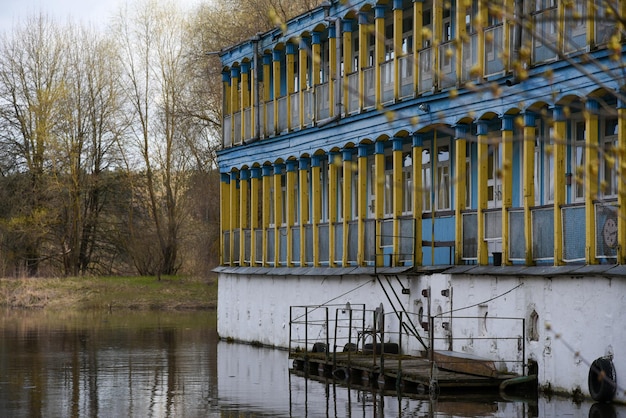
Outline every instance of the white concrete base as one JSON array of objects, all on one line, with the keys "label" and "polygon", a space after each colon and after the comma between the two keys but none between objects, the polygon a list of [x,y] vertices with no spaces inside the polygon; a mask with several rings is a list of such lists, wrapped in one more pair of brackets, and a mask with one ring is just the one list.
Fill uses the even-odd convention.
[{"label": "white concrete base", "polygon": [[[616,368],[618,388],[615,400],[626,403],[625,389],[619,385],[626,380],[626,281],[621,278],[556,276],[551,278],[536,276],[503,276],[435,273],[431,275],[400,276],[400,282],[393,278],[390,287],[384,279],[384,286],[399,311],[400,301],[425,340],[429,335],[418,323],[428,321],[428,316],[440,314],[434,321],[434,345],[436,349],[450,349],[492,359],[504,370],[522,373],[524,364],[532,361],[536,363],[540,387],[559,393],[581,392],[589,397],[587,381],[590,363],[598,357],[610,356]],[[365,329],[374,327],[373,311],[382,303],[385,313],[385,341],[398,342],[399,321],[380,284],[371,275],[319,276],[278,276],[219,273],[218,298],[218,330],[220,337],[278,347],[298,346],[303,347],[306,335],[310,350],[314,342],[334,341],[334,319],[338,318],[338,324],[348,324],[345,306],[349,301],[354,311],[361,303],[366,305]],[[290,328],[290,306],[328,306],[329,333],[325,327],[326,309],[307,308],[309,320],[308,327],[304,325],[303,308],[291,310],[300,323]],[[401,350],[408,354],[418,354],[423,349],[417,340],[403,335]],[[353,313],[352,342],[363,326],[353,319],[361,314]],[[347,326],[339,331],[338,350],[347,342]],[[418,318],[420,307],[423,314]]]}]

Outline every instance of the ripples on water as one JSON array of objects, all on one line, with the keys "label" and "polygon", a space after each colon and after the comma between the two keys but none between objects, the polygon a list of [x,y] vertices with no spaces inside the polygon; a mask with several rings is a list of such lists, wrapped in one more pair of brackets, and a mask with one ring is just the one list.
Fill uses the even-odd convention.
[{"label": "ripples on water", "polygon": [[17,417],[359,417],[468,417],[472,416],[509,417],[607,417],[626,416],[626,408],[613,406],[602,407],[588,403],[575,404],[566,399],[540,399],[535,402],[507,402],[501,399],[460,400],[456,399],[414,399],[349,388],[330,380],[307,378],[289,373],[289,360],[285,351],[218,342],[215,312],[175,313],[151,312],[73,312],[58,314],[39,312],[10,312],[0,318],[0,416]]}]

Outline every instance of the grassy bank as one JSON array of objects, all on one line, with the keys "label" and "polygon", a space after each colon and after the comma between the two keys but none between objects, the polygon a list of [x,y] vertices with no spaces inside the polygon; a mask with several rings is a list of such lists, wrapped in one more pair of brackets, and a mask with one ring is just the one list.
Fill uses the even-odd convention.
[{"label": "grassy bank", "polygon": [[77,309],[98,309],[117,310],[121,309],[142,310],[189,310],[212,309],[217,306],[217,281],[216,277],[206,278],[184,277],[163,277],[159,280],[155,277],[85,277],[81,278],[42,278],[0,279],[0,307],[7,309],[39,309],[54,310]]}]

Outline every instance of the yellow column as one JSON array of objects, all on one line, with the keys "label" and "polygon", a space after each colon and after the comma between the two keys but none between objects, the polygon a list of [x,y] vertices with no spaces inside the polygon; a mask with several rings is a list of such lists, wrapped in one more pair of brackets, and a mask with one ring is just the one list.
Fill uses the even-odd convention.
[{"label": "yellow column", "polygon": [[343,211],[343,226],[342,224],[343,231],[342,238],[343,236],[342,257],[342,266],[348,266],[349,260],[348,253],[349,233],[348,235],[349,221],[351,220],[352,192],[352,150],[346,148],[343,152],[343,188],[342,192],[343,200],[342,198],[343,203],[342,207]]},{"label": "yellow column", "polygon": [[433,60],[432,62],[435,81],[435,86],[440,85],[440,80],[442,76],[439,64],[439,47],[442,41],[443,33],[443,10],[444,6],[442,2],[436,0],[432,2],[432,13],[434,21],[433,24],[433,33],[432,54]]},{"label": "yellow column", "polygon": [[502,254],[502,261],[503,265],[507,265],[511,264],[509,260],[509,244],[510,240],[509,231],[509,211],[512,206],[513,190],[513,155],[514,139],[513,135],[514,119],[513,115],[504,115],[502,121],[502,178],[502,244],[501,248]]},{"label": "yellow column", "polygon": [[295,91],[295,57],[296,49],[294,43],[288,43],[286,46],[286,75],[287,99],[287,126],[289,131],[295,128],[295,126],[292,126],[292,102],[292,95]]},{"label": "yellow column", "polygon": [[337,222],[337,214],[338,210],[337,205],[337,193],[338,171],[339,167],[341,167],[341,158],[339,154],[335,152],[329,153],[328,176],[329,181],[328,188],[328,210],[329,220],[328,224],[329,240],[329,266],[335,267],[336,240],[335,225]]},{"label": "yellow column", "polygon": [[367,217],[367,193],[368,155],[367,151],[368,147],[365,143],[358,146],[358,194],[357,192],[358,200],[357,206],[358,214],[358,222],[357,226],[358,230],[357,234],[358,236],[357,262],[359,266],[365,265],[365,244],[366,240],[365,233],[365,220]]},{"label": "yellow column", "polygon": [[251,127],[250,125],[246,130],[246,126],[244,114],[244,110],[250,107],[249,73],[250,65],[247,61],[241,64],[241,84],[240,93],[241,97],[240,101],[241,105],[240,109],[241,113],[241,134],[243,139],[250,137],[251,132],[247,132]]},{"label": "yellow column", "polygon": [[[594,12],[596,8],[595,0],[582,0],[586,1],[586,5],[585,9],[589,17],[586,21],[586,44],[594,47],[597,43],[595,39],[595,25],[596,13]],[[623,14],[619,16],[624,16]],[[619,21],[620,19],[616,19]]]},{"label": "yellow column", "polygon": [[322,199],[321,184],[321,155],[314,155],[311,159],[311,190],[312,198],[311,196],[312,215],[311,220],[313,240],[313,263],[315,267],[320,267],[319,240],[319,225],[321,218],[321,203]]},{"label": "yellow column", "polygon": [[489,2],[479,1],[478,4],[478,15],[475,24],[478,39],[477,40],[477,61],[476,65],[477,69],[476,75],[472,74],[472,79],[478,78],[482,78],[484,74],[485,39],[485,33],[484,31],[488,23]]},{"label": "yellow column", "polygon": [[329,101],[329,116],[331,117],[335,116],[336,111],[336,107],[335,105],[337,101],[335,94],[337,86],[336,87],[335,82],[338,78],[337,69],[337,60],[339,59],[337,56],[337,44],[338,42],[335,23],[333,22],[328,29],[329,37],[328,41],[329,45],[329,77],[328,81],[329,87],[329,95],[328,93]]},{"label": "yellow column", "polygon": [[374,34],[375,50],[374,66],[375,82],[375,107],[378,108],[381,106],[381,87],[382,83],[381,74],[381,65],[384,61],[385,57],[385,5],[378,5],[374,7],[375,13],[375,30]]},{"label": "yellow column", "polygon": [[305,123],[305,92],[307,88],[308,72],[308,53],[309,47],[307,43],[307,38],[300,38],[299,55],[299,64],[298,68],[299,72],[299,106],[300,110],[299,121],[301,128]]},{"label": "yellow column", "polygon": [[554,210],[553,214],[554,220],[554,265],[563,265],[563,252],[562,215],[561,208],[566,202],[566,180],[565,176],[566,170],[566,152],[567,126],[564,111],[561,106],[556,106],[553,111],[554,131],[554,142],[553,146],[554,156],[554,171],[552,176],[554,191]]},{"label": "yellow column", "polygon": [[401,83],[400,76],[400,62],[399,58],[403,56],[402,45],[403,17],[402,0],[393,0],[393,20],[394,54],[394,97],[397,101],[400,96],[400,87]]},{"label": "yellow column", "polygon": [[466,137],[468,128],[467,125],[460,124],[455,127],[455,176],[457,180],[455,189],[455,219],[456,223],[455,230],[455,264],[462,264],[463,255],[463,230],[462,213],[466,208],[466,183],[467,175],[466,171],[467,147],[467,142]]},{"label": "yellow column", "polygon": [[343,63],[344,67],[343,88],[343,102],[345,106],[348,106],[350,95],[356,92],[350,92],[348,77],[354,70],[353,65],[353,54],[352,45],[353,41],[352,26],[352,20],[348,19],[343,20]]},{"label": "yellow column", "polygon": [[311,66],[312,80],[311,87],[317,86],[320,82],[321,60],[322,60],[321,53],[321,34],[318,32],[313,32],[312,37],[312,62]]},{"label": "yellow column", "polygon": [[[618,247],[617,262],[621,264],[626,263],[626,184],[623,180],[618,182],[618,214],[617,218],[618,230]],[[626,178],[626,155],[623,150],[626,150],[626,101],[623,97],[618,100],[618,140],[618,149],[621,151],[618,154],[618,167],[617,171],[619,180]],[[625,4],[626,2],[621,2]]]},{"label": "yellow column", "polygon": [[292,228],[295,224],[295,216],[297,203],[296,199],[297,185],[296,187],[297,173],[297,161],[293,160],[288,160],[286,163],[286,229],[287,237],[286,242],[287,264],[288,268],[293,266],[293,235]]},{"label": "yellow column", "polygon": [[280,229],[283,223],[283,193],[282,189],[283,171],[284,164],[274,164],[274,171],[274,212],[274,267],[280,267]]},{"label": "yellow column", "polygon": [[359,84],[358,92],[359,100],[359,108],[361,111],[364,107],[365,83],[364,71],[369,65],[369,39],[370,31],[369,27],[368,16],[365,12],[358,13],[359,25],[359,54],[358,58]]},{"label": "yellow column", "polygon": [[306,226],[310,223],[309,208],[310,201],[309,196],[309,172],[310,158],[301,158],[299,161],[299,185],[298,189],[299,193],[299,213],[300,235],[300,265],[303,266],[309,265],[307,263],[306,254],[307,244],[313,247],[315,246],[311,243],[307,242],[306,237]]},{"label": "yellow column", "polygon": [[487,123],[483,121],[479,121],[477,125],[477,143],[478,161],[477,180],[478,184],[477,197],[477,261],[479,265],[488,265],[488,246],[485,240],[485,230],[484,213],[487,208],[488,202],[487,188],[488,178],[488,128]]},{"label": "yellow column", "polygon": [[281,86],[282,82],[281,75],[281,51],[275,50],[273,53],[273,95],[274,117],[274,129],[276,133],[280,133],[278,128],[279,124],[279,113],[278,100],[281,96]]},{"label": "yellow column", "polygon": [[248,265],[245,259],[246,249],[246,245],[250,242],[246,242],[245,235],[246,231],[249,227],[249,175],[249,171],[244,169],[240,171],[240,185],[239,189],[240,209],[240,220],[239,224],[240,234],[240,246],[239,250],[240,256],[240,265],[243,266]]},{"label": "yellow column", "polygon": [[220,186],[220,194],[221,192],[220,205],[220,264],[225,265],[230,264],[232,259],[232,254],[229,253],[227,258],[224,253],[224,249],[226,248],[224,236],[226,232],[229,232],[229,241],[232,241],[232,234],[230,234],[230,175],[227,173],[223,173],[219,176],[221,177]]},{"label": "yellow column", "polygon": [[250,243],[250,266],[257,266],[257,249],[256,245],[257,241],[256,232],[259,228],[259,203],[261,170],[258,166],[251,169],[251,178],[250,183],[251,183],[250,206],[250,232],[251,236]]},{"label": "yellow column", "polygon": [[465,45],[469,45],[469,39],[467,39],[466,22],[465,23],[467,7],[471,5],[471,2],[467,3],[463,2],[457,2],[456,9],[456,20],[455,33],[457,42],[455,47],[456,63],[456,69],[457,83],[461,78],[463,71],[463,49]]},{"label": "yellow column", "polygon": [[421,266],[423,262],[422,245],[422,218],[423,206],[422,177],[422,154],[423,142],[422,135],[417,133],[413,135],[412,148],[413,176],[413,205],[414,235],[414,258],[413,258],[415,266]]},{"label": "yellow column", "polygon": [[234,114],[240,112],[239,97],[239,81],[240,71],[239,67],[235,67],[231,69],[231,87],[230,91],[231,95],[231,116],[232,136],[231,134],[233,144],[237,144],[241,142],[241,137],[234,138],[235,128],[234,130],[235,122]]},{"label": "yellow column", "polygon": [[393,217],[392,242],[393,254],[392,263],[395,267],[399,264],[400,250],[400,219],[402,215],[403,202],[404,198],[404,192],[402,179],[403,175],[403,158],[402,154],[403,138],[393,138],[392,143],[393,182]]},{"label": "yellow column", "polygon": [[382,227],[381,222],[384,217],[384,190],[385,168],[384,142],[378,140],[375,144],[375,173],[374,178],[376,182],[374,186],[375,194],[375,210],[374,208],[376,223],[375,229],[376,233],[375,245],[376,251],[376,266],[382,266],[384,262],[384,256],[382,252]]},{"label": "yellow column", "polygon": [[[418,91],[419,76],[418,78],[419,70],[419,51],[422,47],[423,41],[422,31],[423,15],[423,1],[413,1],[413,36],[414,40],[413,45],[413,67],[412,71],[413,77],[413,89],[414,93]],[[421,154],[420,156],[420,162],[421,160]],[[420,241],[421,243],[421,236]]]},{"label": "yellow column", "polygon": [[599,128],[598,121],[599,103],[593,99],[588,99],[586,103],[585,116],[586,121],[585,132],[586,136],[584,182],[585,201],[586,239],[586,264],[597,264],[595,235],[596,229],[594,201],[597,199],[598,191],[598,169],[599,165],[598,154],[599,140],[598,136]]},{"label": "yellow column", "polygon": [[526,265],[531,265],[535,262],[533,260],[532,243],[532,223],[531,208],[535,205],[534,184],[535,160],[535,141],[536,137],[535,130],[535,114],[527,111],[524,115],[524,122],[523,135],[524,139],[523,146],[523,195],[524,217],[524,225]]},{"label": "yellow column", "polygon": [[230,234],[231,238],[230,243],[231,266],[237,260],[241,260],[241,258],[236,256],[237,253],[235,251],[239,252],[239,248],[235,246],[233,236],[235,231],[239,229],[239,194],[237,190],[238,186],[238,172],[232,170],[231,174],[230,189],[230,207],[231,211],[230,222]]},{"label": "yellow column", "polygon": [[266,108],[271,99],[271,92],[270,88],[271,82],[271,55],[265,54],[263,57],[263,84],[262,99],[263,103],[261,115],[262,120],[261,127],[261,134],[267,137],[275,132],[269,132],[267,109]]},{"label": "yellow column", "polygon": [[271,205],[272,172],[272,166],[266,165],[262,167],[262,190],[263,199],[261,204],[262,206],[262,265],[267,268],[270,265],[271,261],[268,256],[269,248],[267,237],[268,231],[270,227],[270,216],[272,208]]},{"label": "yellow column", "polygon": [[223,94],[223,111],[224,115],[231,115],[231,90],[230,81],[231,83],[230,74],[228,71],[222,71]]}]

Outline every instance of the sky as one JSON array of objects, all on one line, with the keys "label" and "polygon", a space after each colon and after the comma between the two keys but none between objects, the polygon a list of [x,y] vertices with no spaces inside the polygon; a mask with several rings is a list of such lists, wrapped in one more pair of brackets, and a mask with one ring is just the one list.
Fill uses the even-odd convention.
[{"label": "sky", "polygon": [[[107,22],[127,0],[0,0],[0,32],[10,31],[14,23],[25,20],[29,15],[36,14],[42,11],[50,15],[60,22],[66,22],[69,16],[74,21],[86,23],[92,23],[97,27],[105,27]],[[208,0],[175,0],[181,8],[187,8]],[[128,0],[128,4],[132,4],[134,0]]]}]

